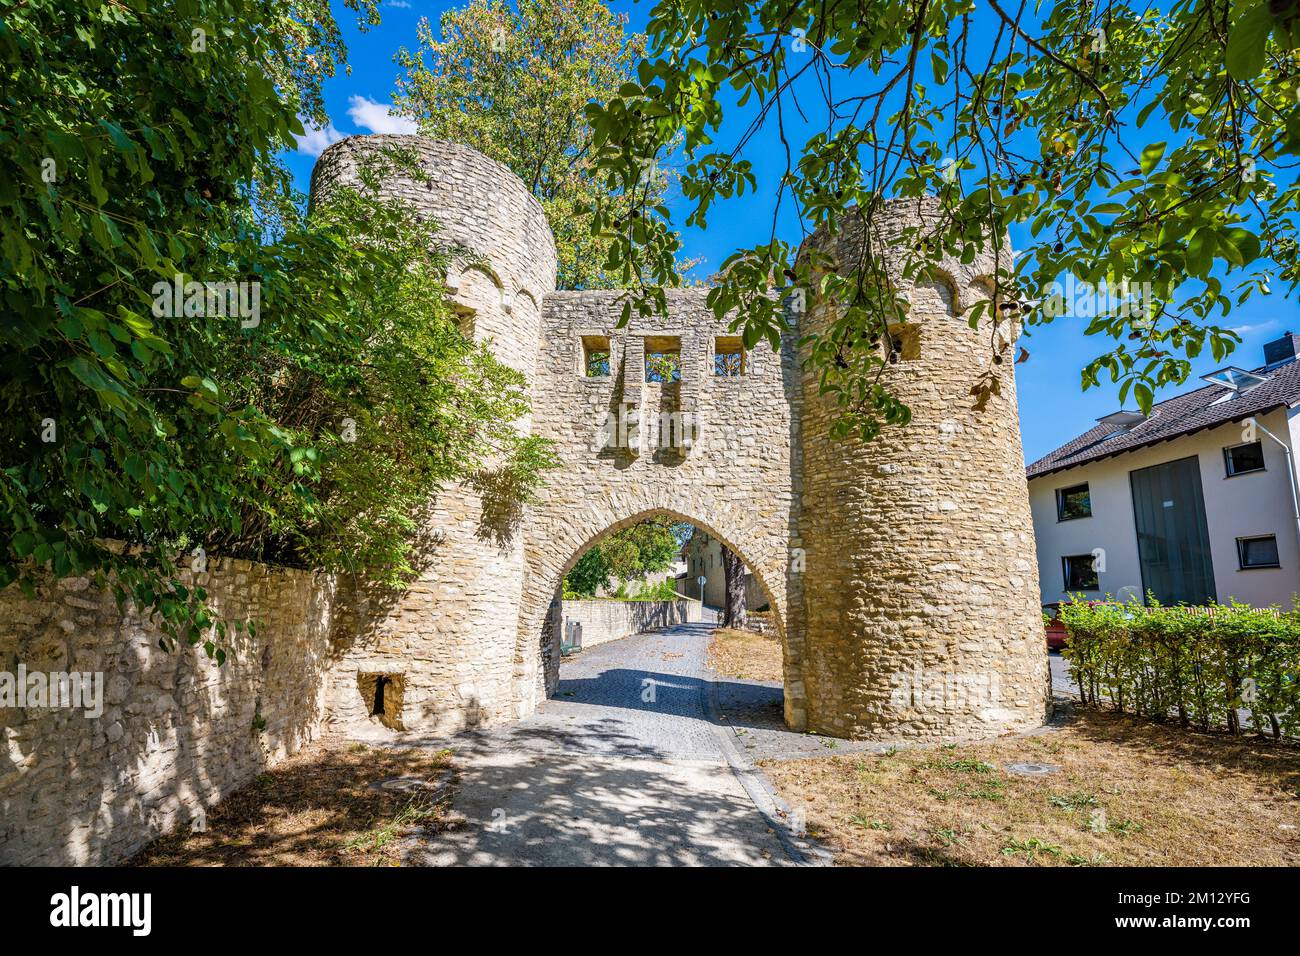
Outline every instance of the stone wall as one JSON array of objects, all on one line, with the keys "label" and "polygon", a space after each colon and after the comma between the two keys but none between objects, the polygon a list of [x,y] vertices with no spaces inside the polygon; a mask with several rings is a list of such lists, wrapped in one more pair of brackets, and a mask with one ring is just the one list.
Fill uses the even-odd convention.
[{"label": "stone wall", "polygon": [[[540,204],[511,170],[464,145],[417,136],[395,135],[352,136],[325,149],[314,166],[310,189],[313,203],[320,202],[334,185],[357,185],[360,166],[367,156],[377,156],[387,149],[411,150],[419,163],[420,175],[399,175],[385,180],[384,195],[401,201],[436,221],[440,234],[457,263],[450,276],[453,286],[464,270],[475,270],[491,276],[510,307],[522,295],[536,303],[555,286],[556,256],[553,236]],[[534,339],[520,337],[522,361],[532,361]]]},{"label": "stone wall", "polygon": [[[448,278],[454,305],[470,319],[475,336],[528,377],[534,412],[522,426],[552,441],[560,461],[535,504],[508,526],[492,525],[472,489],[456,487],[430,497],[419,581],[405,594],[366,593],[344,602],[353,626],[336,628],[338,664],[330,676],[330,721],[340,728],[369,718],[368,675],[386,675],[404,686],[400,728],[440,734],[530,714],[558,682],[561,579],[584,551],[601,537],[648,516],[665,514],[693,522],[743,556],[784,628],[786,573],[794,503],[793,412],[797,382],[792,338],[777,353],[762,343],[746,356],[745,374],[734,379],[712,375],[715,338],[729,334],[705,306],[706,289],[669,292],[670,315],[617,328],[621,305],[615,292],[555,292],[555,246],[540,206],[510,171],[463,146],[416,137],[370,136],[346,139],[323,152],[313,176],[312,201],[319,202],[338,184],[354,184],[363,156],[389,146],[409,147],[419,158],[421,173],[390,177],[383,190],[437,223],[454,255]],[[644,338],[648,335],[677,337],[682,363],[681,382],[661,386],[644,380]],[[700,427],[692,448],[661,447],[654,432],[662,417],[684,414]],[[582,338],[588,335],[609,339],[611,375],[595,379],[582,374]],[[787,641],[787,715],[796,727],[803,718],[797,641]],[[601,438],[611,415],[617,424],[634,421],[632,440],[612,445]]]},{"label": "stone wall", "polygon": [[670,568],[656,572],[647,572],[641,575],[625,579],[612,574],[608,584],[599,586],[595,593],[595,597],[625,599],[630,595],[635,595],[644,590],[661,587],[667,582],[671,587],[678,577],[678,569],[682,566],[678,563]]},{"label": "stone wall", "polygon": [[[517,654],[526,667],[520,691],[530,709],[557,685],[559,664],[557,614],[562,578],[586,549],[606,535],[646,517],[664,515],[691,522],[739,554],[770,598],[780,628],[785,628],[787,571],[797,469],[791,458],[796,374],[792,338],[777,352],[763,342],[747,353],[745,374],[735,377],[716,376],[712,365],[717,337],[729,334],[706,307],[706,289],[668,290],[668,314],[618,325],[621,307],[617,292],[555,292],[544,299],[541,353],[534,382],[534,432],[551,440],[562,463],[523,522],[527,570],[520,614]],[[646,336],[675,339],[680,350],[680,381],[668,385],[644,381]],[[793,723],[799,724],[803,693],[797,643],[786,642],[786,702]],[[609,340],[610,374],[602,378],[582,375],[582,338],[594,336]],[[675,439],[657,432],[687,414],[698,430],[689,447],[674,447]]]},{"label": "stone wall", "polygon": [[41,587],[31,601],[15,585],[0,591],[0,672],[16,674],[21,663],[29,674],[76,671],[102,674],[102,714],[89,718],[82,709],[0,708],[0,864],[111,864],[124,859],[173,826],[194,826],[208,807],[314,737],[322,719],[333,579],[304,572],[275,570],[243,561],[212,559],[207,573],[189,577],[208,589],[211,604],[223,618],[258,621],[256,636],[233,634],[230,658],[219,667],[200,649],[184,646],[167,653],[158,647],[159,629],[136,614],[120,615],[113,597],[76,578]]},{"label": "stone wall", "polygon": [[[465,147],[414,137],[352,137],[323,152],[313,179],[314,201],[335,184],[354,181],[360,156],[385,145],[410,146],[420,159],[420,173],[395,177],[383,189],[439,223],[454,253],[448,279],[454,298],[480,340],[529,378],[533,414],[519,426],[552,441],[560,462],[533,505],[503,523],[466,487],[430,496],[421,578],[409,592],[345,601],[355,626],[336,629],[339,663],[331,677],[331,715],[341,725],[368,717],[367,689],[385,675],[402,686],[401,727],[439,734],[530,714],[558,682],[562,578],[587,548],[615,530],[656,514],[692,522],[743,558],[771,609],[784,649],[784,716],[790,727],[852,737],[947,739],[1005,732],[1041,722],[1046,702],[1046,665],[1011,362],[992,366],[988,328],[969,329],[964,313],[994,266],[990,259],[946,263],[935,279],[903,285],[911,307],[896,329],[909,345],[886,381],[914,411],[911,425],[889,428],[872,444],[832,441],[826,431],[835,411],[795,344],[830,321],[832,305],[815,301],[803,314],[787,313],[787,328],[776,350],[762,342],[746,354],[740,377],[713,375],[716,340],[734,333],[707,308],[705,289],[668,290],[666,314],[619,323],[623,303],[614,291],[555,291],[555,246],[540,207],[512,172]],[[900,230],[934,213],[931,203],[889,204],[876,250],[895,274]],[[996,683],[995,699],[914,706],[949,678]],[[646,381],[645,352],[667,341],[680,350],[680,381]],[[865,241],[850,221],[846,234],[812,238],[847,263]],[[609,352],[609,375],[585,375],[584,339]],[[972,408],[970,388],[988,374],[1001,388],[983,408]]]},{"label": "stone wall", "polygon": [[565,600],[562,604],[562,621],[564,626],[577,621],[582,627],[582,645],[584,649],[637,634],[678,624],[702,621],[700,602],[694,600],[656,601],[597,600]]}]

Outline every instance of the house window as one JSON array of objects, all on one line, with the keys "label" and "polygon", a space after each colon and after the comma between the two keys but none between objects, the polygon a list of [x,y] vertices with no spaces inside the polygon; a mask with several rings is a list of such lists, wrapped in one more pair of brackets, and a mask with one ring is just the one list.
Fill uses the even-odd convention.
[{"label": "house window", "polygon": [[1248,537],[1238,538],[1236,542],[1238,551],[1240,569],[1271,568],[1280,568],[1276,539],[1274,535]]},{"label": "house window", "polygon": [[714,362],[714,375],[720,377],[739,377],[745,373],[745,354],[741,337],[735,336],[720,336],[715,339]]},{"label": "house window", "polygon": [[595,378],[608,377],[610,373],[610,339],[605,336],[581,336],[581,345],[582,364],[580,372],[584,377]]},{"label": "house window", "polygon": [[1078,485],[1060,489],[1056,493],[1057,499],[1058,521],[1063,521],[1092,516],[1088,483]]},{"label": "house window", "polygon": [[1261,441],[1256,441],[1223,449],[1226,468],[1226,473],[1229,477],[1251,472],[1265,470]]},{"label": "house window", "polygon": [[1065,587],[1066,592],[1098,590],[1099,586],[1098,576],[1095,567],[1095,557],[1091,554],[1063,557],[1063,564]]},{"label": "house window", "polygon": [[679,381],[681,372],[680,349],[680,338],[675,336],[647,336],[644,340],[645,368],[645,382],[650,383],[669,383]]}]

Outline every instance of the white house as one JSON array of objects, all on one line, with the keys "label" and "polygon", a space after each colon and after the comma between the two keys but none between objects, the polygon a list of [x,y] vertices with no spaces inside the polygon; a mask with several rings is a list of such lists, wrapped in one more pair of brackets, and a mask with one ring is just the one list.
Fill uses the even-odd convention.
[{"label": "white house", "polygon": [[[725,602],[725,575],[722,556],[723,548],[720,542],[699,528],[695,528],[683,546],[682,555],[685,562],[684,572],[678,577],[678,591],[685,596],[700,599],[706,606],[721,607]],[[744,570],[746,594],[746,605],[749,610],[756,610],[767,605],[768,599],[747,565]],[[701,576],[707,579],[702,590],[697,580]]]},{"label": "white house", "polygon": [[1291,606],[1300,585],[1300,509],[1297,505],[1295,450],[1300,447],[1300,364],[1295,359],[1300,335],[1289,334],[1264,346],[1265,364],[1251,371],[1230,366],[1204,377],[1205,387],[1156,404],[1149,416],[1122,410],[1100,419],[1097,425],[1027,467],[1043,603],[1065,600],[1069,594],[1123,599],[1152,592],[1162,604],[1237,600],[1260,606]]}]

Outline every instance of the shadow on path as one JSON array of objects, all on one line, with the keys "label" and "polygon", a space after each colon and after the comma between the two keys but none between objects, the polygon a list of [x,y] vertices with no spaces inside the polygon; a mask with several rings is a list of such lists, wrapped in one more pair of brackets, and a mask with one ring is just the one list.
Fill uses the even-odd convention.
[{"label": "shadow on path", "polygon": [[539,865],[562,866],[637,865],[763,865],[787,863],[781,843],[739,787],[725,764],[580,754],[529,754],[511,750],[476,754],[464,765],[454,806],[457,825],[416,847],[409,861],[429,865]]},{"label": "shadow on path", "polygon": [[[462,822],[410,847],[409,861],[435,865],[751,865],[790,863],[781,841],[729,765],[723,737],[707,717],[711,681],[706,662],[711,623],[682,625],[592,647],[564,662],[556,695],[531,716],[514,724],[454,738],[460,778],[453,812]],[[780,704],[781,688],[761,687],[761,695]]]}]

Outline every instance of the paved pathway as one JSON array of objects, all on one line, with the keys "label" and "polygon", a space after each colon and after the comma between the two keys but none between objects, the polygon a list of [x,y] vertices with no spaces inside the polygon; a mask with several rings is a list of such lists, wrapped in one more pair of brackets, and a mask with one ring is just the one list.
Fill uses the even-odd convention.
[{"label": "paved pathway", "polygon": [[[418,865],[781,865],[826,863],[829,855],[792,831],[786,809],[752,761],[882,749],[885,745],[793,733],[783,726],[781,683],[716,678],[706,663],[712,623],[682,625],[599,645],[563,662],[558,693],[524,721],[439,741],[412,735],[366,739],[392,746],[449,746],[455,751],[458,778],[452,812],[459,824],[432,836],[411,838],[405,847],[408,863]],[[1052,655],[1053,683],[1058,693],[1070,688],[1060,655]]]},{"label": "paved pathway", "polygon": [[[386,746],[450,747],[455,751],[458,776],[452,814],[459,821],[452,829],[407,840],[406,858],[413,865],[783,865],[828,863],[828,854],[793,831],[787,809],[752,761],[883,750],[885,745],[790,732],[782,721],[782,684],[716,677],[706,663],[712,623],[682,625],[599,645],[564,661],[558,693],[522,722],[445,739],[361,735],[369,742]],[[1059,655],[1052,655],[1053,685],[1059,694],[1071,686]]]},{"label": "paved pathway", "polygon": [[[564,662],[558,694],[527,719],[499,729],[464,735],[452,741],[460,774],[453,812],[464,819],[458,827],[410,847],[410,862],[431,865],[773,865],[821,861],[815,850],[792,837],[779,822],[785,817],[762,777],[753,772],[735,735],[748,730],[710,719],[712,682],[706,659],[711,624],[690,624],[599,645]],[[794,749],[819,748],[818,740],[765,726],[780,719],[780,685],[753,684],[734,692],[766,716],[763,731],[770,743],[782,734],[795,740]]]},{"label": "paved pathway", "polygon": [[1063,657],[1059,651],[1049,651],[1049,665],[1052,683],[1052,689],[1055,694],[1063,696],[1074,697],[1078,695],[1078,689],[1069,675],[1068,663]]}]

